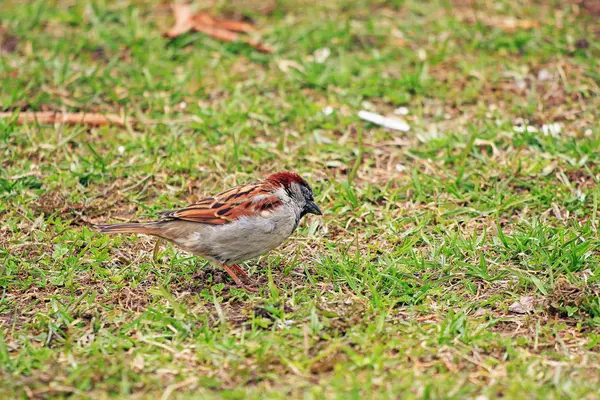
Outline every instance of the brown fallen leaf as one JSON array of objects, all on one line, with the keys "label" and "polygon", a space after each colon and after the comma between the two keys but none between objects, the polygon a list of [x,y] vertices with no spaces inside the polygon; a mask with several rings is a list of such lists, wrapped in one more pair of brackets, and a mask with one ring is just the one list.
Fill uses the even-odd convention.
[{"label": "brown fallen leaf", "polygon": [[[127,122],[133,122],[133,118],[128,121],[123,117],[118,115],[112,114],[84,113],[79,112],[73,113],[51,112],[22,112],[18,114],[16,124],[21,124],[35,122],[42,124],[48,124],[61,123],[69,125],[86,125],[96,127],[111,124],[119,126],[125,126]],[[15,114],[11,112],[0,112],[0,119],[11,118]]]},{"label": "brown fallen leaf", "polygon": [[[141,124],[146,125],[188,123],[203,123],[202,119],[194,115],[183,116],[179,118],[157,120],[151,119],[143,119],[127,118],[114,114],[80,113],[65,113],[49,111],[50,112],[21,112],[17,118],[17,124],[23,124],[32,122],[36,122],[40,124],[48,124],[61,123],[69,125],[86,125],[96,127],[111,124],[122,127],[128,124]],[[11,112],[0,112],[0,119],[10,118],[15,114]]]},{"label": "brown fallen leaf", "polygon": [[462,20],[469,23],[479,22],[490,27],[503,29],[507,32],[513,32],[519,29],[529,30],[540,26],[540,22],[536,20],[520,19],[508,16],[490,16],[479,14],[475,17],[471,16],[464,16]]},{"label": "brown fallen leaf", "polygon": [[593,16],[600,16],[600,3],[596,0],[583,0],[582,4],[583,8]]},{"label": "brown fallen leaf", "polygon": [[193,14],[189,5],[175,4],[173,8],[175,24],[170,30],[166,32],[166,37],[175,38],[191,30],[200,32],[220,41],[229,42],[241,41],[262,52],[270,53],[273,49],[257,40],[245,36],[241,36],[237,33],[248,33],[256,31],[254,27],[248,23],[222,19],[217,19],[205,13]]},{"label": "brown fallen leaf", "polygon": [[507,31],[513,31],[517,29],[524,29],[526,30],[536,28],[540,26],[539,21],[524,19],[517,19],[513,17],[491,17],[486,21],[483,22],[486,24],[503,29]]},{"label": "brown fallen leaf", "polygon": [[509,306],[508,311],[519,314],[527,314],[531,313],[535,311],[535,301],[534,297],[530,296],[521,296],[519,301],[513,303]]},{"label": "brown fallen leaf", "polygon": [[4,33],[0,32],[0,52],[13,53],[15,52],[17,48],[19,43],[19,39],[15,36],[9,33]]},{"label": "brown fallen leaf", "polygon": [[[52,111],[42,111],[38,112],[21,112],[17,118],[17,124],[21,125],[30,122],[37,122],[41,124],[47,124],[62,123],[68,125],[78,125],[101,126],[110,124],[120,126],[131,124],[156,125],[161,124],[188,124],[193,122],[198,123],[202,123],[203,119],[195,115],[189,115],[178,118],[166,119],[145,119],[125,118],[115,114],[79,113],[64,113]],[[0,112],[0,119],[13,117],[14,113],[11,112]]]}]

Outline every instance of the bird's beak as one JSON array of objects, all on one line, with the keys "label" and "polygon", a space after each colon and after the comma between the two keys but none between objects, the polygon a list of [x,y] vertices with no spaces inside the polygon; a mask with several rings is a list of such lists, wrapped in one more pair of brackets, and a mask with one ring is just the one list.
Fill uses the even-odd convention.
[{"label": "bird's beak", "polygon": [[310,213],[318,215],[322,215],[322,211],[320,209],[314,201],[309,201],[305,206],[305,211],[308,213]]}]

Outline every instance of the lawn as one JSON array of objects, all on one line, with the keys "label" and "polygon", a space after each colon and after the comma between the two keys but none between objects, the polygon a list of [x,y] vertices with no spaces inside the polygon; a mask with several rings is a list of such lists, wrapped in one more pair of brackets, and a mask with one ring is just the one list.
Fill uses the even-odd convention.
[{"label": "lawn", "polygon": [[[288,398],[391,399],[598,398],[600,379],[600,244],[598,219],[600,162],[600,10],[594,1],[343,0],[196,2],[193,7],[217,17],[250,22],[272,53],[262,52],[240,41],[226,43],[194,31],[171,39],[164,36],[174,22],[168,1],[2,1],[0,24],[0,110],[14,115],[0,120],[0,398]],[[95,223],[151,220],[161,211],[176,208],[240,183],[245,183],[279,170],[295,170],[311,183],[324,215],[305,218],[292,238],[278,249],[244,266],[261,291],[253,294],[237,288],[223,271],[166,243],[155,249],[155,239],[143,236],[103,236],[92,230]],[[114,114],[130,118],[126,125],[104,125],[17,123],[17,113],[45,111]],[[402,119],[411,127],[407,132],[386,129],[358,118],[361,110]]]}]

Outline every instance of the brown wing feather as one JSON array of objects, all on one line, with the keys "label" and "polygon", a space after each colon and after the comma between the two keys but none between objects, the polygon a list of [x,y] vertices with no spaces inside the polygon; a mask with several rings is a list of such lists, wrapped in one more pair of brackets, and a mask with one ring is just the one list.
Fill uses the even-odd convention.
[{"label": "brown wing feather", "polygon": [[[277,196],[273,195],[271,190],[272,186],[263,182],[258,182],[249,184],[237,186],[213,197],[201,200],[182,209],[167,212],[160,214],[165,219],[176,219],[207,224],[216,225],[225,224],[237,219],[242,216],[249,216],[258,214],[263,211],[267,211],[282,204],[281,200]],[[260,195],[259,201],[255,197]]]}]

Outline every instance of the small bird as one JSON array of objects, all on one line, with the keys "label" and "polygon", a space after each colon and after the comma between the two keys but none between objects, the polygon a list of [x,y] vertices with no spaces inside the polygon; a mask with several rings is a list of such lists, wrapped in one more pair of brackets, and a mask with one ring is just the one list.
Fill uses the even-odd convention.
[{"label": "small bird", "polygon": [[161,218],[157,221],[141,223],[111,224],[95,225],[101,233],[131,233],[152,235],[169,241],[189,252],[221,265],[237,285],[251,291],[257,291],[243,284],[238,274],[247,277],[247,275],[237,264],[268,252],[280,245],[294,232],[303,216],[309,214],[323,215],[315,202],[313,192],[308,183],[298,174],[290,172],[278,172],[269,176],[264,180],[237,186],[211,197],[201,200],[182,209],[160,213]]}]

